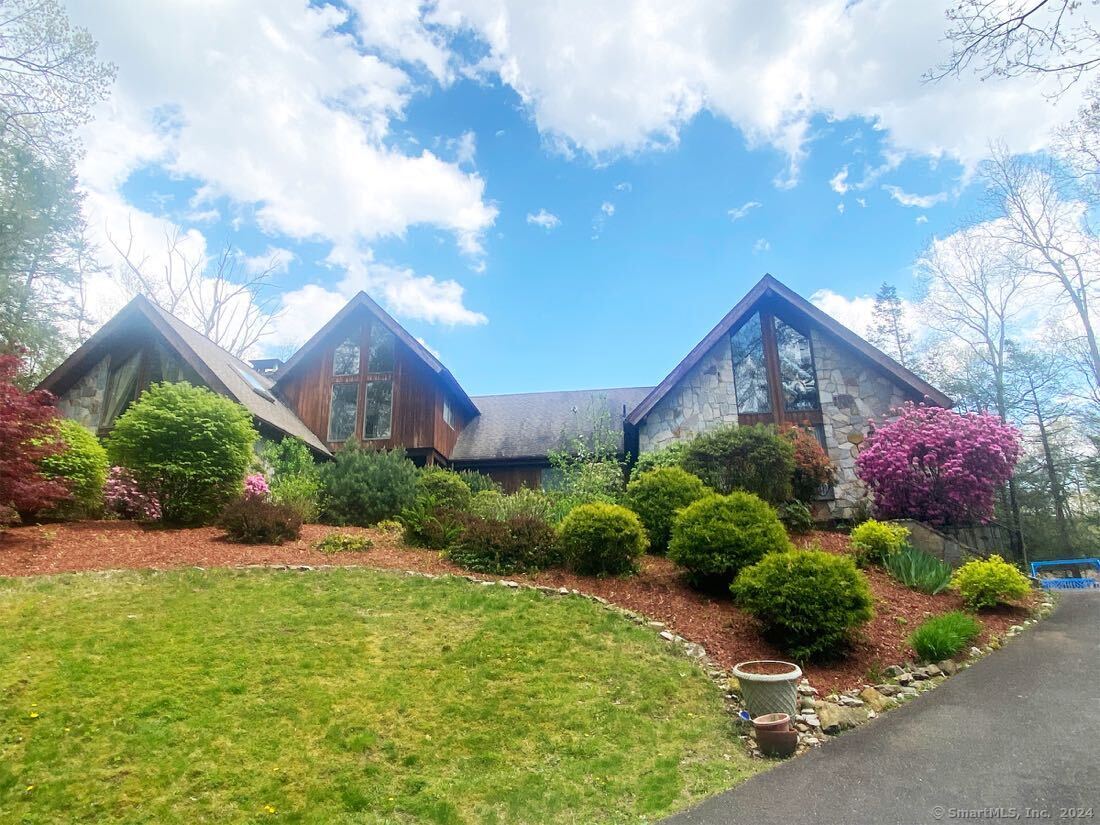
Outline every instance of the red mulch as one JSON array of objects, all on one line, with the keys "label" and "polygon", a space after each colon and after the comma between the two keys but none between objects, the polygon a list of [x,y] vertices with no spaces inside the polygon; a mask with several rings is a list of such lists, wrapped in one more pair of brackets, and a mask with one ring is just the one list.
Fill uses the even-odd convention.
[{"label": "red mulch", "polygon": [[[101,521],[15,528],[0,538],[0,575],[21,576],[125,568],[163,569],[190,566],[212,567],[262,564],[348,565],[438,573],[466,573],[434,552],[408,548],[398,538],[380,531],[349,528],[345,531],[369,535],[375,544],[368,552],[325,554],[312,549],[311,544],[335,528],[313,525],[304,526],[301,540],[281,546],[232,544],[222,539],[216,527],[178,530],[145,529],[131,522]],[[558,570],[510,577],[518,581],[567,588],[593,594],[667,624],[674,632],[705,647],[712,658],[726,668],[746,659],[783,658],[781,653],[761,638],[753,620],[729,602],[693,591],[684,583],[679,569],[665,558],[646,556],[639,576],[598,579]],[[924,617],[963,607],[956,594],[925,595],[905,588],[879,569],[866,570],[876,602],[876,614],[847,658],[836,663],[804,667],[812,684],[823,690],[850,688],[866,682],[869,670],[907,661],[912,655],[905,638]],[[1028,615],[1036,597],[1032,597],[1026,604],[981,614],[986,636],[999,634]],[[802,543],[816,542],[829,552],[843,552],[847,545],[846,535],[817,531]]]}]

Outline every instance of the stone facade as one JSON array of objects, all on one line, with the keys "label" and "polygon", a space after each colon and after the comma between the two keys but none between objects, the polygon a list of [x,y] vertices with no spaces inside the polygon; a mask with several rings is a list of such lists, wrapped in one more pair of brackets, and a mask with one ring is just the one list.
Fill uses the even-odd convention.
[{"label": "stone facade", "polygon": [[834,518],[848,518],[866,495],[866,490],[856,475],[854,463],[860,447],[866,436],[869,419],[882,421],[891,410],[907,400],[903,389],[847,350],[837,346],[814,330],[812,340],[825,435],[829,456],[837,469],[837,480],[834,485],[835,499],[830,509]]},{"label": "stone facade", "polygon": [[86,373],[67,391],[58,399],[57,406],[64,417],[71,419],[94,432],[99,424],[106,393],[108,379],[110,358],[108,355]]},{"label": "stone facade", "polygon": [[[850,518],[867,492],[855,473],[855,459],[866,436],[869,419],[883,420],[890,410],[907,400],[905,391],[853,353],[815,331],[811,333],[826,444],[830,458],[837,468],[837,480],[834,486],[835,500],[829,503],[829,515],[835,518]],[[728,337],[724,337],[651,411],[639,427],[639,451],[645,453],[687,439],[716,426],[738,422],[731,350]]]},{"label": "stone facade", "polygon": [[677,441],[685,440],[721,424],[737,423],[737,409],[734,385],[732,356],[728,337],[724,337],[648,414],[639,429],[639,452],[650,452]]}]

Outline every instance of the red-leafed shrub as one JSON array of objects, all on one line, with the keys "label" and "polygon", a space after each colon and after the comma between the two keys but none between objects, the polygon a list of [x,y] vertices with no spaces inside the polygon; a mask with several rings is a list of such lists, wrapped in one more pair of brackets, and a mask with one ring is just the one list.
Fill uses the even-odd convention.
[{"label": "red-leafed shrub", "polygon": [[37,462],[65,450],[65,444],[58,436],[57,424],[58,413],[53,404],[53,396],[43,391],[25,392],[13,383],[21,360],[12,355],[0,355],[0,515],[7,513],[7,521],[13,520],[13,512],[31,513],[47,510],[70,495],[68,487],[62,480],[47,477]]},{"label": "red-leafed shrub", "polygon": [[946,409],[908,403],[900,408],[896,419],[872,429],[856,462],[858,476],[870,488],[878,514],[887,518],[912,518],[935,524],[955,524],[987,521],[993,514],[994,496],[998,488],[1009,480],[1019,456],[1019,432],[990,414],[959,413]]},{"label": "red-leafed shrub", "polygon": [[802,502],[814,501],[823,487],[833,483],[835,479],[835,469],[828,456],[813,434],[800,427],[789,425],[780,429],[780,434],[793,445],[795,466],[792,476],[792,492],[795,499]]}]

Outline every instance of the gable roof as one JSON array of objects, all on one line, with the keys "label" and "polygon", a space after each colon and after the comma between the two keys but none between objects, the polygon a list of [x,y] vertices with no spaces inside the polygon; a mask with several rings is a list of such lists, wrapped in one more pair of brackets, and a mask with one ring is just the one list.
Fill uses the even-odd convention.
[{"label": "gable roof", "polygon": [[679,364],[627,415],[626,422],[637,426],[642,420],[665,395],[674,388],[689,371],[744,318],[751,314],[760,300],[766,297],[778,298],[871,362],[901,385],[941,406],[950,407],[953,402],[949,397],[822,311],[769,274],[765,275]]},{"label": "gable roof", "polygon": [[317,347],[344,321],[359,309],[364,309],[380,321],[431,370],[435,373],[465,407],[468,417],[477,416],[480,411],[448,369],[379,305],[364,292],[360,291],[316,333],[291,356],[274,375],[275,385],[279,384],[299,366],[305,357]]},{"label": "gable roof", "polygon": [[273,394],[274,382],[191,327],[139,294],[133,299],[40,383],[39,388],[51,390],[61,384],[107,344],[109,339],[134,319],[146,320],[179,356],[194,369],[209,387],[239,402],[256,418],[283,433],[297,437],[319,452],[329,456],[329,450],[305,425],[292,410]]},{"label": "gable roof", "polygon": [[642,387],[482,396],[473,399],[482,413],[461,430],[451,456],[452,461],[483,461],[545,458],[550,452],[564,448],[563,436],[568,440],[592,435],[592,413],[609,412],[612,426],[619,441],[618,448],[622,452],[623,420],[625,413],[635,407],[650,391],[651,387]]}]

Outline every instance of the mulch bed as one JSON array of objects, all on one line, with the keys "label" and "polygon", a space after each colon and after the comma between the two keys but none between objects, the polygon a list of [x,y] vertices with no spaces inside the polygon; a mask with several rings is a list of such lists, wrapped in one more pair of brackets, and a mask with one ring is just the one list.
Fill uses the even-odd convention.
[{"label": "mulch bed", "polygon": [[[217,528],[147,529],[130,522],[103,521],[20,527],[0,537],[0,576],[23,576],[112,569],[146,569],[283,564],[361,566],[433,573],[467,573],[433,552],[406,547],[398,536],[371,529],[345,528],[345,532],[366,534],[375,545],[367,552],[326,554],[311,548],[313,543],[336,528],[306,524],[299,541],[280,546],[227,543]],[[599,579],[557,570],[508,577],[519,582],[567,588],[598,596],[662,622],[684,638],[703,645],[712,658],[726,668],[749,659],[783,659],[781,652],[762,640],[754,621],[727,600],[699,593],[686,586],[679,568],[665,558],[645,556],[640,574],[632,577]],[[866,570],[876,602],[876,613],[847,657],[837,663],[804,665],[809,680],[822,691],[855,687],[869,681],[869,674],[913,657],[905,638],[926,616],[963,608],[960,598],[951,592],[931,597],[905,588],[880,569]],[[981,613],[984,636],[1000,635],[1027,616],[1038,597],[1034,595],[1026,604]],[[848,537],[839,533],[815,532],[799,543],[816,543],[829,552],[845,552]]]}]

